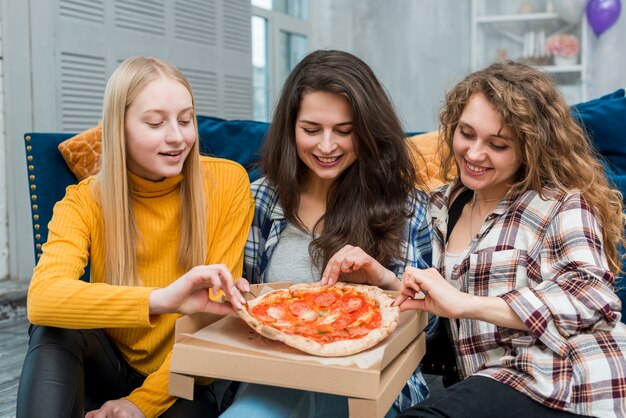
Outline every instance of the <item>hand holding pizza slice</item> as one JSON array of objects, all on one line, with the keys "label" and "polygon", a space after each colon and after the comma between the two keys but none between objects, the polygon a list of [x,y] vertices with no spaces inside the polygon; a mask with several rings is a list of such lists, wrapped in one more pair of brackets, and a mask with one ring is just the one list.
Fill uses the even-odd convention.
[{"label": "hand holding pizza slice", "polygon": [[318,283],[304,284],[296,284],[287,289],[276,290],[260,296],[248,302],[247,306],[237,312],[246,323],[263,336],[280,341],[288,345],[313,355],[327,357],[351,355],[368,349],[384,339],[397,327],[399,308],[390,306],[394,299],[377,287],[339,282],[333,287],[322,286]]}]

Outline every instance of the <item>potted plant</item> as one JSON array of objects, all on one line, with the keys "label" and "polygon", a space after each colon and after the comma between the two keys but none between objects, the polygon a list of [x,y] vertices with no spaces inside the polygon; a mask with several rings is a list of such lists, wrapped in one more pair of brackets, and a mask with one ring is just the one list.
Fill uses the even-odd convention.
[{"label": "potted plant", "polygon": [[578,38],[572,34],[555,34],[548,38],[545,45],[545,50],[554,57],[554,61],[555,65],[573,65],[577,63],[578,56],[580,52],[580,44]]}]

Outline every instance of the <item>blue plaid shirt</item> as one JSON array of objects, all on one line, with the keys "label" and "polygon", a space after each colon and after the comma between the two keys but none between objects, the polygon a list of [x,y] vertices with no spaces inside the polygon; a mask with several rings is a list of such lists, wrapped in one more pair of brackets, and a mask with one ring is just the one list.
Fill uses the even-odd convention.
[{"label": "blue plaid shirt", "polygon": [[[254,197],[255,209],[252,225],[245,248],[244,261],[244,274],[251,283],[264,283],[266,270],[270,259],[275,248],[287,223],[275,189],[265,178],[261,178],[250,185]],[[406,266],[421,268],[428,268],[431,264],[431,230],[430,219],[427,213],[428,197],[424,192],[418,192],[415,199],[408,201],[413,214],[406,224],[403,232],[404,240],[401,251],[404,256],[402,260],[394,260],[390,268],[400,280]],[[418,367],[410,378],[395,402],[396,406],[402,411],[423,400],[428,396],[429,391],[426,383]],[[429,321],[427,332],[434,328],[434,318]]]}]

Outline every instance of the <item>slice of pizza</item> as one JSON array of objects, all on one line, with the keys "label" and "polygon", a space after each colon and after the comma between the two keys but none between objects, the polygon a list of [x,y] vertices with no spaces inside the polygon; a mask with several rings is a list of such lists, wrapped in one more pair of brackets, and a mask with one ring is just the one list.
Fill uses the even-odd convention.
[{"label": "slice of pizza", "polygon": [[307,353],[323,357],[346,356],[361,352],[375,345],[387,337],[396,328],[399,315],[399,308],[390,306],[394,299],[377,287],[339,282],[332,287],[321,286],[317,283],[303,284],[296,284],[286,289],[275,290],[262,295],[250,301],[238,314],[248,325],[263,336],[277,340]]}]

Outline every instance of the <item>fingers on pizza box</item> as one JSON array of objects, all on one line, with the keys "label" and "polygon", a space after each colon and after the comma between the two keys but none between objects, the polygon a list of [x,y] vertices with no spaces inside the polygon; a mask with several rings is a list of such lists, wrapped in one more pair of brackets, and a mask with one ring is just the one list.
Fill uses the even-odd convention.
[{"label": "fingers on pizza box", "polygon": [[313,355],[328,357],[352,355],[374,346],[391,334],[397,326],[399,308],[391,306],[394,299],[377,287],[373,286],[343,283],[341,282],[330,288],[321,286],[317,283],[293,285],[286,289],[273,290],[249,301],[247,306],[238,312],[239,316],[252,328],[263,336],[280,341],[288,345]]}]

